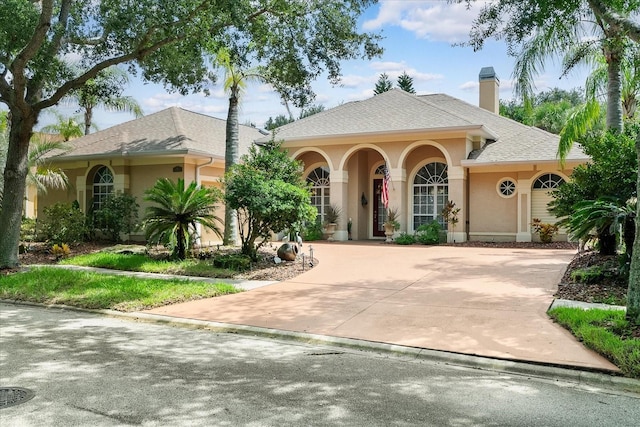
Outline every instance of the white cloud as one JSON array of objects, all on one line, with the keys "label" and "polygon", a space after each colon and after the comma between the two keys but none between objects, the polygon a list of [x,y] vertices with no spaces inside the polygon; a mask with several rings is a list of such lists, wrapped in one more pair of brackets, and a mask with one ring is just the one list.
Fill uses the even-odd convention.
[{"label": "white cloud", "polygon": [[464,4],[450,4],[442,0],[436,1],[398,1],[382,0],[380,4],[378,16],[374,19],[365,22],[363,26],[365,30],[377,30],[388,25],[397,26],[414,33],[418,38],[453,43],[467,40],[472,23],[479,11],[478,6],[469,8]]}]

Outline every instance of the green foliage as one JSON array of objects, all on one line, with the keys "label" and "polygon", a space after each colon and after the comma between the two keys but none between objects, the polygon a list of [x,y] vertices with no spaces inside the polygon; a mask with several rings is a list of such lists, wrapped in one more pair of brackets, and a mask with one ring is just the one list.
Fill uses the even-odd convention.
[{"label": "green foliage", "polygon": [[436,221],[432,221],[431,223],[427,224],[420,225],[416,231],[415,236],[417,242],[422,244],[429,245],[434,245],[439,244],[440,240],[440,236],[442,229],[441,225]]},{"label": "green foliage", "polygon": [[241,272],[249,270],[251,266],[251,259],[247,255],[239,254],[230,253],[226,254],[216,255],[213,259],[213,263],[214,267],[226,269]]},{"label": "green foliage", "polygon": [[569,91],[557,88],[554,88],[547,91],[543,91],[535,96],[531,103],[530,108],[527,108],[522,101],[512,100],[506,103],[500,101],[500,115],[530,126],[534,126],[555,134],[560,134],[566,123],[569,117],[577,106],[581,105],[584,101],[584,97],[579,89],[573,89]]},{"label": "green foliage", "polygon": [[398,213],[397,209],[392,208],[388,208],[386,218],[384,224],[385,227],[390,227],[395,231],[399,230],[400,228],[400,224],[397,219],[398,219]]},{"label": "green foliage", "polygon": [[413,78],[411,77],[405,71],[398,77],[397,82],[398,87],[406,92],[413,94],[417,93],[416,92],[413,86]]},{"label": "green foliage", "polygon": [[394,239],[395,243],[399,244],[400,245],[411,245],[415,243],[416,243],[416,238],[412,235],[409,234],[405,232],[404,232]]},{"label": "green foliage", "polygon": [[299,105],[308,105],[314,95],[310,84],[322,74],[335,83],[341,76],[341,61],[380,56],[379,35],[359,31],[358,20],[374,0],[343,1],[339,0],[313,1],[273,1],[161,0],[42,1],[4,0],[0,4],[0,75],[11,75],[0,92],[0,101],[13,111],[7,163],[12,192],[4,194],[3,209],[0,213],[0,267],[16,265],[20,230],[15,226],[20,219],[27,167],[26,157],[28,140],[42,112],[58,103],[72,91],[78,90],[108,67],[126,64],[130,73],[139,73],[145,81],[161,84],[182,94],[205,91],[210,82],[212,57],[223,47],[237,55],[238,63],[260,68],[266,82],[272,84],[282,97]]},{"label": "green foliage", "polygon": [[[572,213],[568,222],[569,231],[575,238],[584,239],[594,230],[599,236],[605,234],[615,236],[618,241],[621,235],[627,236],[629,240],[625,242],[630,255],[635,233],[634,220],[636,213],[636,209],[637,199],[633,199],[621,206],[619,200],[613,197],[603,197],[597,200],[586,200],[579,202],[574,205],[574,212]],[[634,229],[632,230],[625,230],[626,226]]]},{"label": "green foliage", "polygon": [[57,203],[43,209],[44,217],[41,222],[41,231],[43,235],[48,241],[59,244],[66,243],[74,243],[81,242],[85,239],[85,235],[87,231],[85,217],[84,213],[69,203]]},{"label": "green foliage", "polygon": [[265,129],[268,130],[272,130],[285,125],[294,121],[295,120],[284,115],[279,115],[274,118],[276,119],[269,117],[265,123]]},{"label": "green foliage", "polygon": [[32,218],[23,218],[21,224],[21,228],[20,237],[21,241],[33,241],[37,240],[37,221]]},{"label": "green foliage", "polygon": [[324,217],[325,224],[329,224],[338,223],[339,220],[342,214],[342,209],[338,206],[334,204],[330,204],[332,205],[327,206],[325,210]]},{"label": "green foliage", "polygon": [[301,235],[304,241],[312,241],[321,240],[323,237],[323,228],[321,223],[317,217],[316,221],[311,221],[306,224],[302,229]]},{"label": "green foliage", "polygon": [[182,280],[149,279],[131,276],[114,275],[77,271],[48,267],[42,267],[4,277],[0,283],[0,298],[48,304],[61,304],[90,309],[110,309],[127,312],[144,310],[176,303],[240,292],[230,284]]},{"label": "green foliage", "polygon": [[578,308],[560,307],[549,311],[549,315],[572,332],[575,336],[587,346],[608,359],[618,367],[624,375],[634,378],[640,378],[640,340],[632,338],[632,324],[626,320],[624,311],[614,310],[603,310],[595,309],[585,310]]},{"label": "green foliage", "polygon": [[106,234],[111,241],[116,242],[120,242],[120,233],[130,234],[138,229],[138,211],[139,207],[135,197],[127,194],[111,194],[102,205],[100,209],[94,212],[94,217],[95,223],[102,232]]},{"label": "green foliage", "polygon": [[263,147],[252,146],[248,155],[244,156],[241,163],[233,166],[225,175],[224,181],[226,205],[238,211],[239,226],[242,245],[242,253],[256,260],[258,248],[268,241],[272,232],[290,229],[293,225],[315,220],[318,211],[310,204],[310,191],[302,176],[302,168],[300,163],[290,158],[288,154],[280,148],[280,144],[272,142]]},{"label": "green foliage", "polygon": [[392,83],[389,79],[389,77],[386,73],[382,73],[379,77],[379,78],[375,85],[374,91],[374,95],[378,95],[385,92],[390,90],[394,87]]},{"label": "green foliage", "polygon": [[[572,172],[571,179],[552,192],[554,199],[549,205],[550,210],[556,217],[560,218],[559,225],[568,227],[572,216],[579,207],[583,207],[582,216],[587,215],[589,209],[585,205],[585,201],[595,201],[606,197],[613,205],[624,206],[628,200],[636,197],[637,188],[636,183],[638,175],[638,162],[635,147],[635,138],[639,129],[635,126],[628,126],[623,134],[611,131],[603,134],[595,134],[584,140],[583,147],[585,153],[591,157],[591,161],[586,164],[577,166]],[[609,232],[611,227],[603,226],[598,233],[601,252],[610,253],[615,250],[615,241],[610,244],[613,234]],[[589,233],[594,224],[588,230],[576,218],[573,233],[576,237],[582,237],[585,233]]]},{"label": "green foliage", "polygon": [[594,265],[586,268],[574,270],[571,274],[571,280],[578,283],[589,284],[597,283],[605,279],[611,278],[616,276],[615,266],[611,265],[606,266],[598,265]]},{"label": "green foliage", "polygon": [[192,181],[186,189],[184,179],[179,179],[176,183],[166,178],[162,178],[150,189],[145,192],[145,200],[154,204],[147,208],[144,224],[145,232],[148,240],[152,243],[161,243],[172,249],[174,255],[179,259],[184,259],[192,246],[196,232],[196,225],[200,224],[221,236],[217,223],[221,221],[214,213],[216,203],[220,197],[218,192],[215,188],[198,187],[196,183]]},{"label": "green foliage", "polygon": [[311,106],[305,108],[301,111],[300,116],[299,118],[302,119],[319,113],[324,111],[325,109],[324,105],[318,104],[316,105],[309,105]]}]

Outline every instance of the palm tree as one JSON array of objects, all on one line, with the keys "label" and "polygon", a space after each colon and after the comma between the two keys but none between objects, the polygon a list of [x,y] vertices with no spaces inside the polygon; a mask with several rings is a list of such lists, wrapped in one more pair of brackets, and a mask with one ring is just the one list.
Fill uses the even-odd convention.
[{"label": "palm tree", "polygon": [[[62,169],[58,168],[54,168],[49,165],[47,159],[48,155],[55,151],[63,151],[69,148],[61,141],[54,141],[43,139],[36,133],[32,138],[28,156],[28,168],[27,183],[36,187],[39,194],[46,194],[48,189],[58,189],[67,188],[69,184],[68,178]],[[0,171],[4,171],[8,142],[8,133],[6,117],[6,112],[0,112]],[[2,205],[2,198],[4,186],[3,174],[0,174],[0,209]]]},{"label": "palm tree", "polygon": [[84,119],[84,134],[88,135],[92,126],[93,114],[94,108],[101,106],[108,110],[128,112],[133,114],[137,118],[143,116],[143,112],[140,106],[134,98],[122,95],[123,86],[129,83],[129,78],[127,73],[117,67],[113,66],[106,69],[94,78],[87,81],[83,86],[76,90],[71,92],[66,99],[66,103],[73,103],[78,105],[83,113]]},{"label": "palm tree", "polygon": [[[239,160],[239,130],[238,113],[240,96],[248,81],[262,78],[257,70],[251,70],[243,71],[237,68],[229,52],[222,48],[217,55],[217,62],[224,68],[225,74],[225,78],[223,86],[225,91],[229,92],[229,104],[226,125],[225,171],[229,171],[233,165],[237,164]],[[238,245],[237,212],[227,205],[225,209],[225,213],[223,245]]]},{"label": "palm tree", "polygon": [[[568,20],[549,20],[547,24],[538,28],[533,36],[526,42],[517,58],[513,74],[516,82],[515,92],[524,99],[527,105],[533,97],[533,80],[544,68],[545,61],[549,58],[558,57],[563,58],[564,71],[565,75],[580,63],[593,64],[594,52],[606,63],[606,81],[607,106],[606,123],[608,128],[621,131],[623,127],[623,120],[621,92],[622,85],[621,74],[622,65],[630,49],[630,43],[625,40],[624,34],[619,26],[611,25],[594,13],[582,21]],[[586,21],[590,21],[594,23],[593,27],[596,38],[588,37]],[[619,14],[627,16],[633,11],[619,10]],[[567,152],[560,151],[560,155],[563,159]]]},{"label": "palm tree", "polygon": [[69,180],[63,169],[51,166],[48,161],[48,155],[55,151],[65,151],[69,148],[64,142],[42,139],[38,136],[34,134],[28,156],[29,171],[27,177],[27,183],[35,186],[39,194],[46,194],[48,189],[63,189],[69,187]]},{"label": "palm tree", "polygon": [[52,110],[52,112],[56,117],[56,123],[45,126],[41,129],[44,132],[59,134],[63,139],[66,142],[74,138],[77,138],[83,135],[81,124],[79,122],[77,117],[67,117],[63,115],[58,111]]},{"label": "palm tree", "polygon": [[213,188],[198,187],[193,181],[186,189],[184,179],[178,179],[177,184],[166,178],[160,178],[153,187],[145,192],[145,200],[154,204],[146,209],[145,224],[145,233],[149,242],[167,244],[173,251],[173,255],[180,259],[184,259],[197,233],[197,224],[204,226],[220,236],[221,234],[216,222],[220,222],[219,218],[214,215],[215,205],[219,198],[217,191]]}]

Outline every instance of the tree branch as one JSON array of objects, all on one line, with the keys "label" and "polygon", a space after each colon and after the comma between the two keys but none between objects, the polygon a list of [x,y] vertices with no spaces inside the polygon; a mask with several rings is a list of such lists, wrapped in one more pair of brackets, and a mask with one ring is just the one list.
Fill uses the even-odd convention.
[{"label": "tree branch", "polygon": [[640,43],[640,25],[627,18],[624,17],[613,11],[601,0],[588,0],[588,3],[595,15],[610,25],[618,27],[624,30],[629,38],[638,43]]},{"label": "tree branch", "polygon": [[42,0],[40,18],[32,37],[22,50],[10,64],[10,68],[12,75],[16,102],[24,103],[24,92],[26,88],[26,84],[27,80],[24,74],[27,62],[31,60],[37,53],[46,39],[46,35],[51,26],[51,20],[53,12],[53,0]]}]

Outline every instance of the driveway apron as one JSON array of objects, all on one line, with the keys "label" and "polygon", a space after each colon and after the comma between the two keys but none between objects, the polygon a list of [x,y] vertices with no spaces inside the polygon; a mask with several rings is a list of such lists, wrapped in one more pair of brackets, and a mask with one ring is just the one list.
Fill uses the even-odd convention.
[{"label": "driveway apron", "polygon": [[[563,272],[575,253],[571,250],[457,247],[453,246],[408,246],[388,245],[376,242],[312,243],[319,265],[293,279],[242,293],[162,307],[148,311],[155,314],[342,337],[483,356],[617,371],[616,367],[605,359],[586,348],[567,331],[550,320],[546,313]],[[307,243],[302,249],[308,254]]]}]

